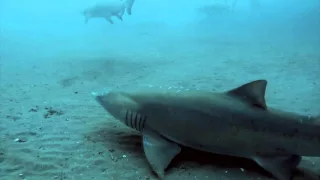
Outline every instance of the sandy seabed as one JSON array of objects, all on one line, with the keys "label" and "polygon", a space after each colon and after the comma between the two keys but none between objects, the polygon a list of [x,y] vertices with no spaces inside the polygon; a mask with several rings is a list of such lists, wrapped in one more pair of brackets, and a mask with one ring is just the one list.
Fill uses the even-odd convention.
[{"label": "sandy seabed", "polygon": [[[231,40],[215,37],[194,35],[190,36],[157,35],[158,38],[150,38],[152,34],[138,32],[135,38],[124,37],[114,40],[117,44],[111,44],[113,36],[109,35],[107,45],[100,42],[89,42],[96,45],[101,44],[99,50],[85,50],[81,51],[71,50],[57,53],[53,56],[40,55],[41,49],[24,51],[18,49],[14,52],[1,53],[1,89],[0,100],[1,104],[0,119],[0,180],[16,180],[23,179],[34,180],[65,179],[85,180],[94,179],[121,180],[156,179],[149,166],[142,151],[140,134],[126,127],[108,115],[95,101],[91,94],[92,91],[102,91],[106,88],[110,89],[122,89],[151,88],[161,88],[174,87],[188,89],[197,88],[218,91],[224,91],[255,79],[268,79],[268,85],[266,99],[269,106],[307,114],[318,114],[320,101],[320,57],[319,44],[295,42],[274,42],[263,40],[254,42],[249,39]],[[216,179],[226,180],[241,179],[264,180],[272,178],[254,163],[248,160],[222,156],[185,149],[171,164],[167,172],[167,180],[195,180]],[[320,158],[306,158],[302,161],[301,166],[305,171],[296,174],[295,179],[320,179]]]}]

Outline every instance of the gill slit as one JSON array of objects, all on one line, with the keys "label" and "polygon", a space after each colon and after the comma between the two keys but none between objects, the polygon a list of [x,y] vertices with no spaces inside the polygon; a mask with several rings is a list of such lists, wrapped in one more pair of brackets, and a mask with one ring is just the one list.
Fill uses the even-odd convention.
[{"label": "gill slit", "polygon": [[141,132],[143,131],[146,121],[147,117],[140,114],[139,113],[128,110],[126,110],[125,120],[125,124],[128,126]]}]

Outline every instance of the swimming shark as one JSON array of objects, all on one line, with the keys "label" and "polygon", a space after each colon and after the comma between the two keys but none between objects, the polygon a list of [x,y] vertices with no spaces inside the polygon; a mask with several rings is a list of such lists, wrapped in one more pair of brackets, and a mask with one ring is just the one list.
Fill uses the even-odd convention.
[{"label": "swimming shark", "polygon": [[176,92],[170,91],[143,91],[137,92],[111,91],[99,94],[94,94],[96,100],[108,113],[128,126],[142,133],[144,153],[149,163],[160,179],[164,179],[165,175],[164,171],[175,156],[181,152],[181,147],[188,147],[208,152],[251,159],[279,180],[290,180],[294,171],[301,161],[301,156],[320,157],[320,116],[302,115],[275,109],[267,106],[265,100],[265,95],[267,84],[267,80],[256,80],[227,91],[220,92],[200,91],[202,90]]},{"label": "swimming shark", "polygon": [[128,15],[132,15],[132,8],[135,1],[136,0],[107,0],[105,1],[96,3],[95,5],[88,8],[87,8],[82,12],[85,17],[85,23],[88,23],[89,19],[94,18],[104,18],[109,22],[112,24],[114,23],[111,18],[113,15],[122,21],[123,20],[122,16],[124,15],[125,10],[126,10]]}]

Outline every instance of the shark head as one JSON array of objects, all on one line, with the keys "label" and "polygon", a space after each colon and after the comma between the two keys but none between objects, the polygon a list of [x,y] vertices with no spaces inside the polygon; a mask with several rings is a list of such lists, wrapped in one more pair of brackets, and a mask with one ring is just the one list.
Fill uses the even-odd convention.
[{"label": "shark head", "polygon": [[88,23],[89,19],[92,17],[92,13],[91,13],[90,9],[86,8],[88,9],[83,10],[81,13],[85,18],[85,23]]},{"label": "shark head", "polygon": [[[108,112],[115,118],[121,121],[121,122],[134,129],[141,132],[143,135],[143,146],[144,152],[148,161],[150,165],[154,171],[158,175],[160,179],[164,179],[164,171],[171,161],[176,155],[180,153],[181,149],[179,145],[166,139],[160,135],[156,133],[151,129],[146,126],[147,117],[140,113],[141,107],[143,107],[139,105],[139,98],[136,98],[141,94],[134,94],[122,92],[112,91],[108,91],[103,93],[92,93],[95,97],[96,101]],[[149,98],[151,97],[145,96],[143,96]]]},{"label": "shark head", "polygon": [[119,120],[126,125],[130,127],[139,131],[142,131],[142,122],[146,121],[145,120],[145,117],[137,113],[138,108],[139,106],[138,105],[127,93],[111,91],[106,91],[108,92],[100,93],[101,94],[96,93],[92,93],[95,97],[96,101],[111,115],[115,118]]},{"label": "shark head", "polygon": [[131,100],[128,98],[124,96],[119,92],[103,92],[105,93],[97,94],[96,93],[95,99],[107,112],[116,118],[120,119],[121,121],[122,117],[122,111],[125,109],[127,109],[126,106],[131,103]]}]

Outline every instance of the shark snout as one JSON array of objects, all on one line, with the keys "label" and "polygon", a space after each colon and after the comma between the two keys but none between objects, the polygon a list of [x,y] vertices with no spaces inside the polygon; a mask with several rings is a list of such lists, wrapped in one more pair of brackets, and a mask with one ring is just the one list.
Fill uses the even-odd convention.
[{"label": "shark snout", "polygon": [[111,115],[117,119],[123,122],[126,120],[126,116],[128,111],[132,111],[138,108],[135,102],[128,96],[120,92],[114,92],[109,91],[99,94],[98,93],[95,97],[96,101]]},{"label": "shark snout", "polygon": [[108,91],[104,91],[103,93],[93,93],[91,94],[95,95],[95,99],[104,109],[110,113],[112,113],[114,111],[113,109],[121,108],[120,107],[121,102],[119,100],[119,96],[122,96],[118,93],[112,93]]}]

